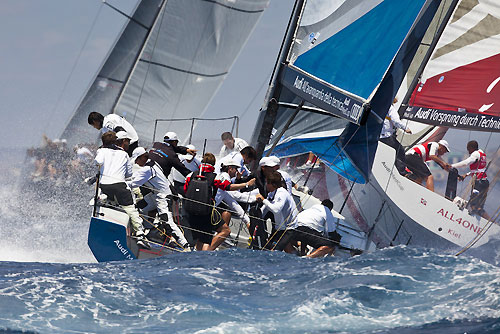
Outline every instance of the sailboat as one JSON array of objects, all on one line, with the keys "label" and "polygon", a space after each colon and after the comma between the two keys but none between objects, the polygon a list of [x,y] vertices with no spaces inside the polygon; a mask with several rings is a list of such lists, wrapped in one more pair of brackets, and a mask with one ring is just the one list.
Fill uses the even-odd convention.
[{"label": "sailboat", "polygon": [[[296,166],[304,162],[308,153],[313,153],[317,161],[315,167],[295,175],[315,189],[314,196],[333,198],[337,210],[349,220],[355,221],[377,246],[408,245],[430,247],[474,255],[497,264],[498,224],[473,214],[440,195],[430,191],[399,174],[395,167],[395,151],[378,141],[382,122],[401,85],[412,74],[415,78],[401,108],[403,116],[412,120],[440,126],[450,126],[492,132],[498,119],[495,107],[494,89],[500,80],[492,65],[498,53],[498,5],[490,1],[372,1],[319,1],[302,3],[294,30],[277,67],[254,139],[261,151],[288,159],[288,164]],[[407,146],[434,138],[439,141],[446,132],[441,128],[419,127],[423,129],[414,136],[406,136],[403,141]],[[463,118],[464,126],[443,121]],[[417,44],[424,44],[429,52],[422,51]],[[478,69],[489,76],[483,77],[474,71]],[[388,24],[371,25],[371,21]],[[409,126],[416,130],[416,122]],[[416,53],[415,62],[410,64]]]},{"label": "sailboat", "polygon": [[[399,208],[401,223],[414,239],[413,244],[422,245],[448,250],[456,254],[470,254],[495,264],[500,264],[498,245],[500,238],[500,227],[498,223],[498,201],[493,198],[499,192],[496,187],[498,152],[499,148],[492,136],[500,131],[500,103],[494,89],[500,80],[498,71],[500,36],[498,25],[500,21],[500,5],[492,1],[473,1],[463,0],[449,8],[449,18],[444,22],[442,34],[436,39],[434,48],[429,50],[428,61],[423,63],[400,108],[402,117],[412,121],[412,125],[418,123],[432,125],[427,131],[432,134],[437,127],[448,130],[436,138],[452,138],[464,148],[467,140],[485,138],[481,142],[484,150],[488,150],[488,158],[491,162],[486,169],[491,183],[489,191],[490,204],[486,209],[490,217],[476,213],[463,202],[474,196],[470,182],[454,201],[432,192],[402,177],[392,167],[394,163],[394,152],[384,144],[379,144],[373,167],[373,183],[388,206]],[[379,221],[381,225],[387,224],[387,218],[382,214]],[[385,225],[381,229],[391,230]],[[424,241],[421,236],[426,236]]]},{"label": "sailboat", "polygon": [[[171,121],[158,122],[164,119],[192,119],[201,116],[224,79],[270,0],[232,0],[210,1],[188,0],[144,0],[139,2],[91,85],[67,125],[62,136],[71,144],[86,142],[96,137],[95,131],[87,123],[88,114],[94,110],[104,115],[114,113],[124,117],[133,125],[139,136],[141,145],[146,145],[158,139],[154,134],[175,131],[180,138],[187,138],[192,130],[189,126],[180,127]],[[89,230],[88,243],[97,261],[121,260],[159,256],[172,251],[160,245],[149,250],[140,250],[130,236],[128,228],[128,217],[116,207],[100,202],[96,196]],[[105,3],[122,14],[120,10]]]}]

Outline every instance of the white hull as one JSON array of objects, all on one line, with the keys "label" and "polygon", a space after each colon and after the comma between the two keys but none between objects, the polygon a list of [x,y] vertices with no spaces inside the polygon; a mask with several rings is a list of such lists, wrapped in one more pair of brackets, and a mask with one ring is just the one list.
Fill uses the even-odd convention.
[{"label": "white hull", "polygon": [[461,209],[451,201],[400,175],[394,167],[395,151],[387,145],[379,143],[372,169],[372,177],[367,185],[356,185],[350,197],[350,214],[357,218],[358,225],[368,232],[373,228],[372,238],[379,248],[400,244],[405,244],[442,249],[455,253],[463,252],[480,258],[492,263],[500,264],[500,230],[500,226],[476,215],[471,215],[467,209]]}]

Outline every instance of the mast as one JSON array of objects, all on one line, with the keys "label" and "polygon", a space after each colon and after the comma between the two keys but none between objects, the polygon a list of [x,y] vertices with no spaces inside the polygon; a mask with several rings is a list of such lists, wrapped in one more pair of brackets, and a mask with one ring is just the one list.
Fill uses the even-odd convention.
[{"label": "mast", "polygon": [[259,120],[260,126],[256,126],[252,141],[256,143],[257,156],[260,158],[271,136],[274,124],[276,120],[279,103],[269,103],[273,98],[278,102],[281,90],[281,86],[276,82],[280,76],[282,68],[287,59],[292,42],[296,32],[299,20],[304,8],[305,0],[296,0],[288,25],[286,34],[282,43],[276,64],[273,72],[265,99],[265,105],[263,108],[264,116],[261,115]]}]

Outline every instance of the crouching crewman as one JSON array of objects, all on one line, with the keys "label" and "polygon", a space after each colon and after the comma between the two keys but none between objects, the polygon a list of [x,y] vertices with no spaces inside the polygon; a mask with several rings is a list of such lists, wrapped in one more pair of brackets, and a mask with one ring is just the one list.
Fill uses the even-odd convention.
[{"label": "crouching crewman", "polygon": [[312,258],[324,256],[328,254],[333,254],[335,247],[339,245],[341,237],[335,230],[335,223],[333,215],[331,211],[333,208],[333,203],[328,199],[324,199],[321,204],[314,205],[314,206],[299,213],[297,217],[297,221],[298,226],[296,229],[295,240],[300,241],[303,247],[309,245],[315,249],[314,251],[306,256]]}]

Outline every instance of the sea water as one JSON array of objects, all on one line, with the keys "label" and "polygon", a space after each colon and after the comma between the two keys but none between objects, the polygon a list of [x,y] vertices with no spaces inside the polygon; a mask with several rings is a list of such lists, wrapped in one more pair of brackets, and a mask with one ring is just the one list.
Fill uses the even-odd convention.
[{"label": "sea water", "polygon": [[331,257],[316,259],[301,258],[283,253],[245,250],[181,253],[155,259],[96,264],[0,262],[0,327],[6,332],[23,331],[45,333],[408,333],[500,333],[500,269],[473,258],[439,254],[431,250],[403,246],[380,250],[373,253],[346,259]]},{"label": "sea water", "polygon": [[[389,248],[350,258],[306,259],[283,253],[233,249],[215,252],[197,252],[173,254],[162,258],[126,262],[96,263],[86,244],[91,208],[87,206],[93,190],[81,184],[53,188],[55,193],[41,196],[13,181],[15,177],[4,172],[0,177],[0,213],[2,232],[0,240],[0,333],[404,333],[500,333],[500,269],[467,255],[458,257],[435,250],[401,246]],[[80,200],[70,195],[76,191],[83,193]]]}]

